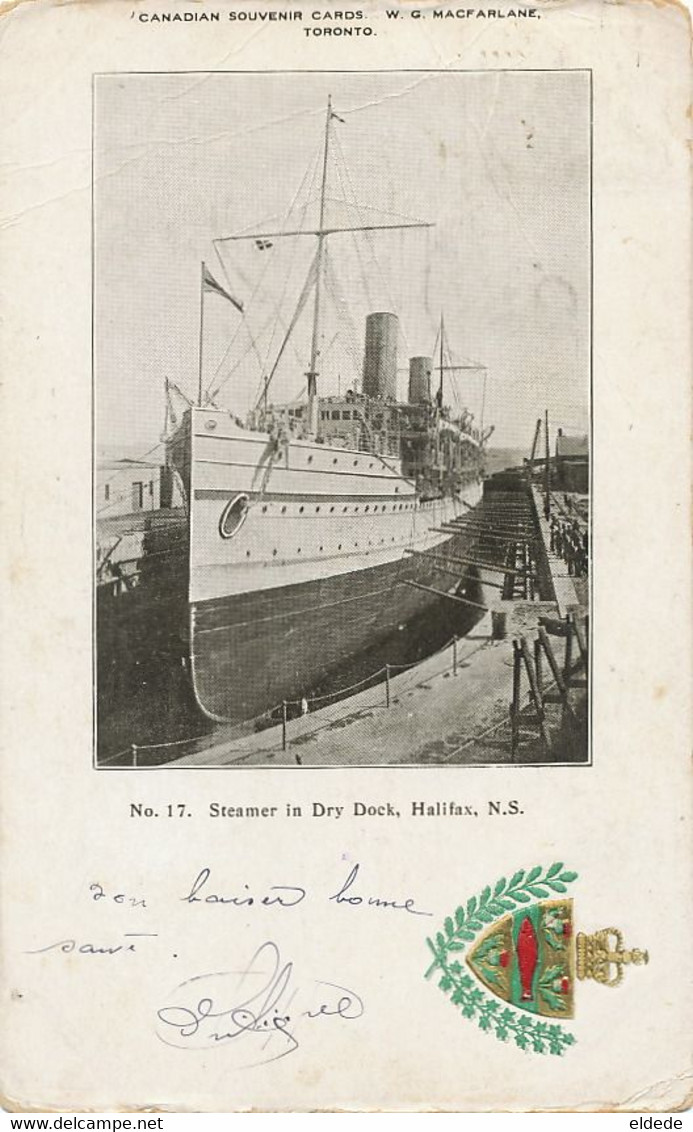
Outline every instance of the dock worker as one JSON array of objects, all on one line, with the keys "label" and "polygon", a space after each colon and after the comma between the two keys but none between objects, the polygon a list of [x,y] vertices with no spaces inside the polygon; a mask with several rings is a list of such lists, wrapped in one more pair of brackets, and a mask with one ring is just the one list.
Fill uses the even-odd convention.
[{"label": "dock worker", "polygon": [[582,577],[588,574],[588,539],[587,532],[584,530],[579,541],[579,572]]},{"label": "dock worker", "polygon": [[555,536],[555,546],[557,555],[562,558],[564,553],[564,533],[563,524],[557,525]]},{"label": "dock worker", "polygon": [[568,573],[574,576],[577,572],[577,545],[574,534],[571,530],[568,536],[567,545],[567,555]]},{"label": "dock worker", "polygon": [[582,537],[583,554],[584,556],[585,572],[587,572],[589,559],[588,552],[588,532],[586,528]]}]

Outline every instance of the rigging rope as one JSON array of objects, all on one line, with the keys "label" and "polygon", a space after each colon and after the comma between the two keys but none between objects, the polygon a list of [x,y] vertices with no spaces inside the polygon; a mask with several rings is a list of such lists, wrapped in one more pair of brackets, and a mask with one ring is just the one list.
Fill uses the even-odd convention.
[{"label": "rigging rope", "polygon": [[[310,190],[317,174],[319,159],[319,150],[316,150],[313,162],[307,167],[297,190],[290,203],[284,219],[284,228],[288,225],[294,208],[307,182]],[[256,296],[262,285],[271,263],[271,257],[265,257],[263,269],[254,288],[248,305],[252,306]],[[258,350],[258,356],[261,379],[266,363],[266,357],[263,363]],[[304,205],[301,224],[305,218],[306,205]],[[279,314],[277,309],[276,316],[278,322]],[[233,339],[229,346],[233,345]]]},{"label": "rigging rope", "polygon": [[[221,268],[231,294],[236,290],[230,278],[227,269],[220,252],[217,241],[213,240],[213,248],[216,256]],[[212,385],[216,380],[218,374],[228,354],[228,348],[222,360],[217,367],[211,382],[207,385],[207,392],[208,396]],[[250,333],[251,348],[255,353],[260,367],[262,367],[262,361],[254,335]],[[239,271],[239,275],[243,278],[243,273]],[[210,396],[213,397],[218,390]],[[241,329],[238,326],[237,330]]]},{"label": "rigging rope", "polygon": [[[355,249],[361,275],[361,280],[364,287],[367,302],[370,310],[376,305],[373,301],[368,282],[368,275],[365,268],[361,253],[361,247],[356,232],[351,232],[351,241]],[[335,166],[340,186],[345,202],[347,201],[347,193],[341,167],[336,161]]]},{"label": "rigging rope", "polygon": [[361,351],[358,341],[358,336],[349,306],[344,297],[338,277],[330,259],[327,264],[326,284],[339,318],[343,322],[345,331],[345,349],[351,360],[354,369],[355,383],[359,380],[362,361]]},{"label": "rigging rope", "polygon": [[[364,234],[371,250],[371,258],[379,273],[384,290],[392,306],[396,307],[388,282],[376,253],[373,233],[366,231]],[[335,133],[337,147],[354,200],[354,204],[358,212],[364,207],[358,203],[355,189],[338,134]],[[413,353],[404,328],[400,327],[408,356]],[[367,217],[361,217],[361,223],[363,224]]]},{"label": "rigging rope", "polygon": [[306,302],[314,285],[317,271],[317,251],[312,261],[292,319],[288,327],[271,371],[263,385],[258,402],[267,392],[280,362],[285,348],[304,308]]},{"label": "rigging rope", "polygon": [[[251,337],[251,344],[231,368],[228,372],[224,381],[215,389],[210,392],[210,397],[216,397],[222,388],[238,370],[254,348],[262,370],[262,360],[256,346],[255,340]],[[275,312],[272,312],[267,319],[259,332],[258,338],[268,329],[276,317]]]},{"label": "rigging rope", "polygon": [[[267,370],[270,354],[272,353],[275,335],[281,319],[280,312],[285,300],[291,278],[296,261],[296,247],[294,243],[292,256],[289,263],[289,269],[285,278],[281,298],[276,308],[277,316],[274,328],[268,344],[261,372],[261,383],[260,390],[256,397],[256,406],[265,394],[276,372],[279,363],[307,299],[307,294],[302,291],[297,308],[286,332],[270,374],[264,382],[263,377]],[[305,201],[298,226],[303,227],[308,207],[308,201]],[[314,166],[312,184],[317,174],[318,164]],[[313,269],[313,261],[309,268],[308,279]],[[287,215],[287,225],[289,220]]]},{"label": "rigging rope", "polygon": [[[309,187],[309,193],[315,179],[319,165],[320,152],[318,148],[312,162],[305,171],[300,183],[290,203],[285,218],[283,228],[288,227],[291,216],[298,200],[308,181]],[[228,358],[242,328],[247,329],[252,339],[252,331],[248,326],[247,321],[242,321],[236,329],[217,368],[208,388],[215,382],[221,370]],[[252,309],[255,299],[263,284],[270,265],[271,257],[265,257],[263,268],[259,276],[249,300],[246,305],[246,309]],[[270,345],[263,364],[258,349],[257,353],[260,366],[260,393],[263,381],[262,377],[274,336],[270,340]],[[225,386],[234,370],[232,370],[217,387],[216,391],[217,395]],[[303,207],[301,221],[303,223],[308,205],[307,201]],[[275,315],[275,329],[279,316],[278,311]],[[217,244],[221,241],[214,241],[215,251]],[[293,266],[293,260],[290,265],[290,273]]]}]

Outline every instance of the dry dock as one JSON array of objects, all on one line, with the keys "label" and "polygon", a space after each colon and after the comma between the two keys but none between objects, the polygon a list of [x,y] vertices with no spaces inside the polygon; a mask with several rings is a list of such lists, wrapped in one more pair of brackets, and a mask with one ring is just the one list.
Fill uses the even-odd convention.
[{"label": "dry dock", "polygon": [[[514,758],[511,745],[509,707],[513,674],[513,643],[490,638],[490,617],[457,646],[458,663],[455,667],[451,646],[404,673],[390,678],[390,704],[384,683],[337,704],[288,722],[285,750],[281,725],[177,760],[175,766],[269,765],[274,766],[373,766],[419,764],[469,764],[558,761],[553,754],[536,743],[522,745]],[[563,648],[558,655],[563,663]]]},{"label": "dry dock", "polygon": [[[518,542],[508,554],[501,593],[472,632],[412,667],[389,666],[382,681],[328,706],[304,703],[304,713],[260,731],[222,742],[210,736],[202,748],[181,755],[173,744],[169,767],[271,766],[336,767],[340,766],[532,764],[585,762],[588,758],[587,730],[588,656],[587,577],[575,577],[575,565],[557,551],[552,533],[564,504],[552,498],[548,520],[544,498],[519,475],[504,474],[489,492],[491,516],[519,514],[511,499],[514,490],[531,522],[532,563],[523,565]],[[134,761],[146,765],[146,749],[133,749]]]}]

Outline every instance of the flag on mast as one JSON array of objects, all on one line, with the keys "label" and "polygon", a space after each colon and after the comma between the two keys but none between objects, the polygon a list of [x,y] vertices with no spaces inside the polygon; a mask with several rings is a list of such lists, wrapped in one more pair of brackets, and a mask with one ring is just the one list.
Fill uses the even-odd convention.
[{"label": "flag on mast", "polygon": [[215,293],[223,297],[232,303],[232,304],[239,312],[243,313],[243,303],[236,299],[220,285],[208,269],[206,265],[203,265],[202,280],[203,291]]}]

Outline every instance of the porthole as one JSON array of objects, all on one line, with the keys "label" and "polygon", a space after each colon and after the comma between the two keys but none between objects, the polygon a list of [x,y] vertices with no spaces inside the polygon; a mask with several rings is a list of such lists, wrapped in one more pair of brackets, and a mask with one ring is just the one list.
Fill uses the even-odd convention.
[{"label": "porthole", "polygon": [[324,548],[322,545],[319,548],[320,552],[323,552]]},{"label": "porthole", "polygon": [[359,461],[354,459],[353,464],[354,467],[358,466]]},{"label": "porthole", "polygon": [[297,550],[297,554],[301,554],[301,548],[298,548]]},{"label": "porthole", "polygon": [[364,510],[367,512],[369,511],[369,505],[366,505]]},{"label": "porthole", "polygon": [[263,505],[262,509],[262,513],[266,513],[268,509],[267,505]]},{"label": "porthole", "polygon": [[281,509],[281,513],[284,514],[286,513],[287,509],[286,505],[283,505]]},{"label": "porthole", "polygon": [[302,504],[299,508],[299,513],[303,513],[304,511],[304,507]]},{"label": "porthole", "polygon": [[333,465],[337,465],[338,461],[339,460],[335,457],[332,462],[333,462]]},{"label": "porthole", "polygon": [[331,506],[330,509],[330,513],[333,513],[335,509],[334,506]]},{"label": "porthole", "polygon": [[354,509],[355,513],[359,511],[359,507],[357,506],[356,505]]},{"label": "porthole", "polygon": [[338,544],[338,549],[340,552],[342,548],[342,544]]},{"label": "porthole", "polygon": [[307,460],[307,462],[308,464],[312,463],[313,459],[313,455],[308,455]]},{"label": "porthole", "polygon": [[349,507],[345,506],[343,508],[343,513],[347,513]]},{"label": "porthole", "polygon": [[249,498],[247,494],[241,493],[231,498],[224,508],[219,521],[219,532],[221,537],[225,539],[230,538],[237,533],[247,517],[249,505]]},{"label": "porthole", "polygon": [[316,510],[315,508],[316,514],[320,512],[320,506],[316,506]]},{"label": "porthole", "polygon": [[277,549],[278,548],[274,548],[272,553],[274,558],[275,557],[276,557],[278,552]]}]

